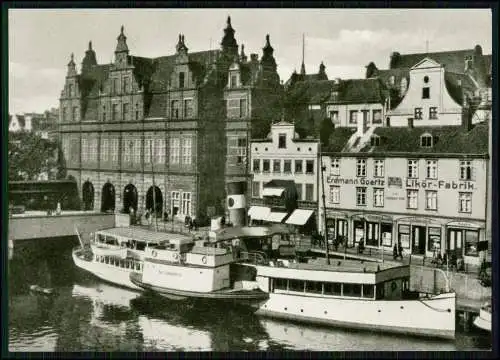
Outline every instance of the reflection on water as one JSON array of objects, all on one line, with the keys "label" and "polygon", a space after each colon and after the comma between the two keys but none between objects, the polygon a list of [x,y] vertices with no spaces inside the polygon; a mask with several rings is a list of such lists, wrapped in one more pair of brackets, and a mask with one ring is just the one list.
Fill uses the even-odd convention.
[{"label": "reflection on water", "polygon": [[[76,239],[62,239],[58,241],[49,240],[45,242],[29,243],[16,249],[16,254],[9,264],[9,350],[14,351],[270,351],[295,350],[357,351],[398,350],[440,350],[491,349],[491,339],[481,333],[458,334],[456,342],[444,342],[367,332],[359,332],[279,321],[258,317],[245,310],[196,301],[174,301],[113,286],[105,283],[74,267],[70,253]],[[29,286],[34,284],[55,289],[53,296],[35,294],[29,291]]]}]

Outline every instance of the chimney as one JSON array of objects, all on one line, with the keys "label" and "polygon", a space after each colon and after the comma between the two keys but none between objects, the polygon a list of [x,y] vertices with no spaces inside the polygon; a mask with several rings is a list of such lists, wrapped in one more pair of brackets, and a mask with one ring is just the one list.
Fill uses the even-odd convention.
[{"label": "chimney", "polygon": [[471,110],[469,106],[466,106],[462,107],[462,126],[464,130],[468,132],[469,131],[472,129],[472,121]]},{"label": "chimney", "polygon": [[414,118],[408,118],[408,128],[411,129],[414,127]]},{"label": "chimney", "polygon": [[253,62],[258,61],[258,54],[253,53],[251,54],[250,55],[251,61]]},{"label": "chimney", "polygon": [[386,117],[386,127],[390,127],[391,126],[390,123],[390,117]]}]

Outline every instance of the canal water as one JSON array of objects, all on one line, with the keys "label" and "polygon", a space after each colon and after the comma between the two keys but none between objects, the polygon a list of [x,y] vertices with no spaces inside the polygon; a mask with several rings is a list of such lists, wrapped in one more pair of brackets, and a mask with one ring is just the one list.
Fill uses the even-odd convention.
[{"label": "canal water", "polygon": [[[474,350],[491,350],[491,336],[473,329],[466,333],[458,330],[456,341],[440,341],[370,332],[354,331],[274,320],[256,316],[242,310],[199,303],[171,301],[144,295],[108,284],[75,267],[71,258],[71,249],[78,243],[75,238],[71,238],[17,242],[8,265],[8,300],[9,351],[18,351],[272,351],[295,350],[326,351],[399,351],[412,350],[435,351]],[[30,284],[55,289],[54,295],[48,296],[30,292]]]}]

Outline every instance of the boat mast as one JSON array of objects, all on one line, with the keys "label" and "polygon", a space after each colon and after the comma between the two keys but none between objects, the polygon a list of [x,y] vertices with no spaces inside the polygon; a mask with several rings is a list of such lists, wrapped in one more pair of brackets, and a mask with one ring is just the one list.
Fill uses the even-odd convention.
[{"label": "boat mast", "polygon": [[157,210],[156,205],[156,188],[155,184],[153,159],[152,142],[155,140],[151,140],[150,145],[150,154],[152,173],[153,193],[153,212],[151,215],[155,214],[155,231],[157,231],[157,217],[158,217],[156,213]]},{"label": "boat mast", "polygon": [[326,204],[325,197],[324,182],[323,173],[325,169],[323,165],[322,158],[322,154],[321,150],[322,144],[320,141],[319,146],[319,154],[320,168],[321,174],[322,196],[323,206],[324,228],[325,250],[325,256],[327,265],[330,265],[329,254],[328,236],[327,232],[326,213]]}]

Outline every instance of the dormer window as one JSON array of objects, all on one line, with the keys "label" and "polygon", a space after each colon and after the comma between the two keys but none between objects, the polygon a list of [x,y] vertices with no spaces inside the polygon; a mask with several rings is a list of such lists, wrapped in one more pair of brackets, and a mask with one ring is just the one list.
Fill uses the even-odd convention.
[{"label": "dormer window", "polygon": [[333,91],[332,94],[332,101],[338,101],[338,93],[337,91]]},{"label": "dormer window", "polygon": [[426,133],[426,134],[421,135],[420,139],[420,143],[421,147],[425,148],[429,148],[433,146],[433,136],[430,134]]},{"label": "dormer window", "polygon": [[380,144],[380,137],[377,135],[373,135],[372,137],[371,135],[370,142],[371,146],[379,146]]},{"label": "dormer window", "polygon": [[278,148],[282,149],[286,149],[286,134],[279,134],[279,137]]},{"label": "dormer window", "polygon": [[393,86],[395,83],[395,76],[393,75],[391,76],[390,76],[389,80],[389,84]]},{"label": "dormer window", "polygon": [[179,88],[184,88],[185,86],[185,74],[184,72],[180,72],[179,75]]},{"label": "dormer window", "polygon": [[237,74],[231,74],[230,79],[230,88],[236,88],[238,85],[237,78]]}]

